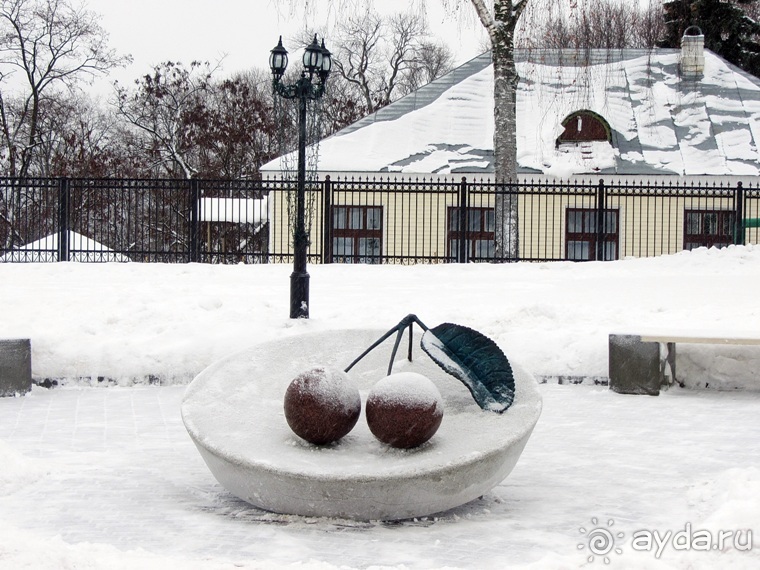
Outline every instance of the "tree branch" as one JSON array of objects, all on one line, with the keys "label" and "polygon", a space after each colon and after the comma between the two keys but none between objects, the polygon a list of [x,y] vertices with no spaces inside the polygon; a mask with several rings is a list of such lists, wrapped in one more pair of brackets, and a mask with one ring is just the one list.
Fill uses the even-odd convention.
[{"label": "tree branch", "polygon": [[527,0],[519,0],[515,5],[514,3],[512,12],[513,14],[513,18],[515,22],[519,19],[523,11],[527,4]]},{"label": "tree branch", "polygon": [[489,34],[489,36],[493,39],[497,25],[496,21],[490,10],[484,0],[471,0],[471,1],[482,24]]}]

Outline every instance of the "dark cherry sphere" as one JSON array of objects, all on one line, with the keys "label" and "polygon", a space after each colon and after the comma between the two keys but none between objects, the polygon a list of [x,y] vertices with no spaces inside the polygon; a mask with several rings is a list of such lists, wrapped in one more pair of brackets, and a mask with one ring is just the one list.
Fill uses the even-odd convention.
[{"label": "dark cherry sphere", "polygon": [[346,373],[341,370],[319,367],[301,373],[291,382],[286,391],[284,401],[284,410],[287,423],[296,435],[313,444],[324,445],[338,440],[350,432],[357,422],[361,411],[361,398],[358,390]]},{"label": "dark cherry sphere", "polygon": [[369,429],[378,440],[393,447],[406,449],[416,447],[428,441],[438,430],[443,418],[443,403],[440,393],[434,383],[425,376],[417,373],[405,372],[388,376],[379,381],[370,391],[366,404],[366,416]]}]

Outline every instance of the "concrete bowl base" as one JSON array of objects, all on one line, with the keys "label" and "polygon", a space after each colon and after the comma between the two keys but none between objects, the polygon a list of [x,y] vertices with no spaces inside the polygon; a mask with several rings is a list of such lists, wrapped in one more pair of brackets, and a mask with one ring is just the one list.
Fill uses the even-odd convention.
[{"label": "concrete bowl base", "polygon": [[[287,514],[369,520],[389,520],[425,516],[459,506],[488,492],[508,475],[516,463],[541,413],[541,398],[534,378],[515,365],[516,395],[514,404],[502,415],[480,409],[464,385],[441,370],[418,348],[411,362],[398,355],[393,372],[412,371],[424,374],[436,384],[445,402],[442,425],[432,439],[415,449],[395,449],[376,440],[367,427],[364,411],[353,431],[336,443],[318,447],[299,438],[290,429],[284,417],[283,398],[289,384],[300,372],[318,366],[344,368],[385,331],[363,329],[310,333],[261,344],[221,360],[199,374],[186,391],[181,407],[184,424],[213,475],[232,494],[262,509]],[[374,383],[386,376],[392,341],[375,349],[348,374],[359,389],[363,403]]]}]

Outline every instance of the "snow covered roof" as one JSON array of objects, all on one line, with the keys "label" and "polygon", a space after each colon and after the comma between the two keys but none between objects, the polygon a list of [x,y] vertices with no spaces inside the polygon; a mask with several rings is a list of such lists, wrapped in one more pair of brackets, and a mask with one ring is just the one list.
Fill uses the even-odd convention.
[{"label": "snow covered roof", "polygon": [[[760,81],[706,50],[704,77],[688,80],[679,73],[680,50],[662,49],[654,50],[534,50],[516,55],[520,81],[517,100],[517,132],[519,172],[565,176],[584,173],[754,176],[760,174],[760,158],[757,141],[760,137]],[[493,70],[489,51],[431,83],[322,141],[319,147],[319,170],[323,172],[363,172],[438,173],[493,172]],[[610,127],[610,143],[592,145],[598,151],[568,152],[568,144],[557,146],[557,138],[563,131],[562,121],[581,109],[601,115]],[[281,170],[279,158],[263,166],[262,171]]]},{"label": "snow covered roof", "polygon": [[262,225],[269,217],[268,210],[268,201],[266,195],[260,199],[230,198],[219,198],[209,197],[201,198],[199,202],[199,218],[201,222],[249,223],[257,227]]},{"label": "snow covered roof", "polygon": [[[76,232],[68,231],[68,241],[70,253],[69,260],[75,262],[129,262],[130,258],[114,251],[100,243]],[[0,262],[58,262],[58,252],[59,234],[55,233],[17,248],[0,257]]]}]

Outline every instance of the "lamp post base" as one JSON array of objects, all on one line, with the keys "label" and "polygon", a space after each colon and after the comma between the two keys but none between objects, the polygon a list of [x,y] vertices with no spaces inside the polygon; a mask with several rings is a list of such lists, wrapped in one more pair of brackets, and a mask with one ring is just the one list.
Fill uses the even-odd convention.
[{"label": "lamp post base", "polygon": [[309,281],[310,277],[307,271],[294,271],[290,277],[291,282],[290,291],[290,318],[309,318]]}]

